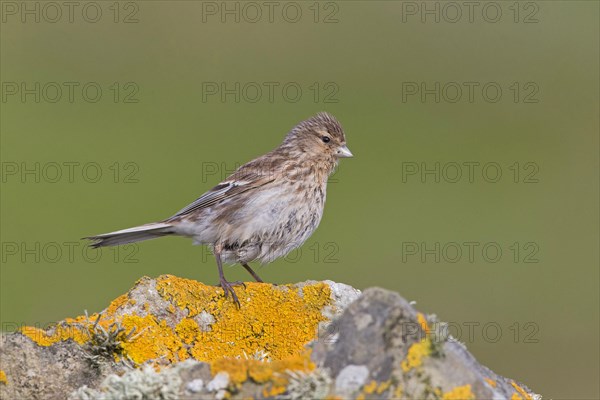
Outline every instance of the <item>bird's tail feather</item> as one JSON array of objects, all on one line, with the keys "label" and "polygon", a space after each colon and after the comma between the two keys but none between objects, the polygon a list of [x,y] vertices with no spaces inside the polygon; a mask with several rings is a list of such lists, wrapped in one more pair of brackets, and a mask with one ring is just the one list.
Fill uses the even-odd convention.
[{"label": "bird's tail feather", "polygon": [[137,242],[156,238],[173,233],[171,224],[161,222],[157,222],[117,231],[83,238],[94,241],[89,245],[94,248],[119,245]]}]

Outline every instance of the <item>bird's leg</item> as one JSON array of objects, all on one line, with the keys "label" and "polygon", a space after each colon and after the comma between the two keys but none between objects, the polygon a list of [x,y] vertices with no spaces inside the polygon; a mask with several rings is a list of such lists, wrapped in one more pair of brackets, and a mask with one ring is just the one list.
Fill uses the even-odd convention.
[{"label": "bird's leg", "polygon": [[242,263],[242,265],[253,277],[257,282],[264,283],[264,282],[255,272],[247,263]]},{"label": "bird's leg", "polygon": [[241,282],[228,282],[225,278],[222,265],[221,254],[222,249],[220,245],[216,245],[214,248],[214,253],[216,260],[219,272],[219,276],[220,280],[219,286],[223,288],[225,297],[231,294],[233,300],[239,308],[240,304],[239,300],[232,286],[239,285],[245,285]]}]

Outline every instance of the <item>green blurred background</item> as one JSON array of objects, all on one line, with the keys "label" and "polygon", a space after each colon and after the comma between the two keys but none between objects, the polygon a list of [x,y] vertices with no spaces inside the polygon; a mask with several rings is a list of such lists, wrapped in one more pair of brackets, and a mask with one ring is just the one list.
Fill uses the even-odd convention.
[{"label": "green blurred background", "polygon": [[[1,265],[1,320],[4,331],[22,324],[39,325],[102,308],[145,275],[172,274],[211,283],[217,282],[216,265],[207,250],[191,246],[190,240],[170,238],[142,243],[136,248],[104,251],[94,263],[83,251],[83,236],[115,230],[168,217],[218,182],[227,171],[275,147],[294,124],[322,109],[335,114],[343,124],[354,159],[343,160],[330,186],[322,225],[299,252],[260,269],[263,278],[275,282],[330,279],[362,288],[379,285],[399,292],[425,312],[436,313],[481,362],[498,373],[522,381],[548,398],[598,398],[599,363],[598,188],[599,3],[594,1],[558,1],[477,3],[471,23],[465,6],[460,20],[446,3],[378,2],[276,3],[271,21],[263,2],[261,16],[241,2],[146,1],[125,3],[95,2],[103,13],[94,24],[96,8],[75,8],[71,23],[66,8],[56,23],[56,11],[39,2],[40,22],[22,12],[23,2],[3,2],[1,37],[2,122]],[[453,165],[467,162],[498,163],[503,173],[498,183],[486,182],[478,166],[471,183],[466,175],[453,184]],[[455,103],[452,83],[436,102],[434,96],[406,95],[413,83],[426,82],[428,88],[454,81],[465,90]],[[433,175],[402,175],[411,166],[434,168],[436,161],[447,168],[437,183]],[[503,96],[496,103],[483,98],[480,88],[490,81],[501,87]],[[233,95],[207,94],[214,84],[241,85],[238,102]],[[493,246],[485,258],[480,251],[485,243],[497,243],[503,255],[496,263]],[[21,97],[21,82],[31,89],[39,81],[39,104],[32,94]],[[92,81],[102,88],[102,95],[95,104],[92,84],[83,98],[82,87]],[[248,279],[246,272],[237,266],[228,271],[229,280]],[[471,263],[463,242],[478,243]],[[40,178],[21,174],[23,168],[33,169],[39,163]],[[478,82],[471,103],[464,82]],[[423,7],[441,11],[421,22]],[[447,243],[459,243],[464,253],[457,258]],[[72,103],[64,82],[77,82]],[[432,249],[439,242],[439,262],[420,244]],[[265,82],[277,82],[271,99]],[[67,163],[74,162],[74,176],[69,180]],[[498,8],[503,12],[498,22],[491,22]],[[524,182],[531,171],[538,183]],[[62,166],[62,175],[56,180],[56,163]],[[57,98],[53,81],[64,89]],[[264,87],[258,98],[253,82]],[[103,175],[96,183],[94,177],[98,166]],[[294,86],[303,90],[297,102]],[[222,16],[225,6],[234,13]],[[515,184],[515,162],[520,173]]]}]

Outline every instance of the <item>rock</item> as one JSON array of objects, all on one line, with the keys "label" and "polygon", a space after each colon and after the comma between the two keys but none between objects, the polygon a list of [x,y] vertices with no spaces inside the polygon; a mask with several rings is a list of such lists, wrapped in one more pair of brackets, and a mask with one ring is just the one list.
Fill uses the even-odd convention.
[{"label": "rock", "polygon": [[238,309],[232,301],[224,297],[222,289],[193,281],[166,275],[155,279],[143,278],[126,294],[116,299],[101,313],[65,319],[46,331],[28,327],[0,338],[0,398],[5,399],[131,399],[278,398],[282,399],[329,398],[510,399],[534,399],[539,397],[522,384],[499,376],[477,363],[462,345],[448,337],[443,324],[418,312],[398,294],[378,288],[368,289],[363,293],[347,285],[328,281],[276,286],[271,284],[251,283],[235,289],[242,306]]},{"label": "rock", "polygon": [[65,398],[69,390],[86,385],[94,385],[100,376],[104,377],[120,369],[113,363],[104,363],[99,366],[93,367],[87,358],[84,348],[71,340],[58,342],[54,345],[49,347],[41,347],[29,338],[19,333],[8,334],[4,333],[0,339],[0,367],[6,379],[6,383],[0,383],[0,399],[56,399]]},{"label": "rock", "polygon": [[192,393],[197,393],[201,391],[204,387],[204,383],[202,379],[194,379],[188,382],[187,382],[185,386],[185,390],[188,391]]},{"label": "rock", "polygon": [[456,398],[463,399],[531,399],[539,397],[523,385],[497,375],[479,364],[463,345],[448,336],[446,326],[418,312],[405,300],[396,293],[378,288],[371,288],[364,291],[360,298],[351,304],[340,317],[330,325],[329,334],[339,335],[335,342],[315,342],[313,358],[335,378],[337,393],[357,395],[357,385],[362,388],[361,395],[365,398],[398,397],[414,399]]},{"label": "rock", "polygon": [[224,372],[220,372],[215,375],[215,377],[208,383],[207,387],[207,390],[211,392],[218,392],[218,391],[226,389],[229,385],[229,377],[228,373]]},{"label": "rock", "polygon": [[363,365],[347,365],[338,374],[335,381],[335,392],[340,395],[347,397],[356,394],[365,384],[369,376],[369,369]]}]

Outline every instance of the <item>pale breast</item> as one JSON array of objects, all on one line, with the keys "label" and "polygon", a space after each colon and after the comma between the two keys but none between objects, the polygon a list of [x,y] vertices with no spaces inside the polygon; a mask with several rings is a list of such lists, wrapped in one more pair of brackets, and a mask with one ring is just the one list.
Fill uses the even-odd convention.
[{"label": "pale breast", "polygon": [[[285,184],[276,189],[263,190],[254,197],[236,212],[235,220],[238,224],[229,224],[223,229],[221,239],[225,246],[236,252],[237,262],[248,262],[256,260],[266,263],[282,257],[303,244],[317,228],[322,217],[325,199],[325,185],[319,185],[309,189],[298,183]],[[233,258],[233,253],[227,258]]]}]

